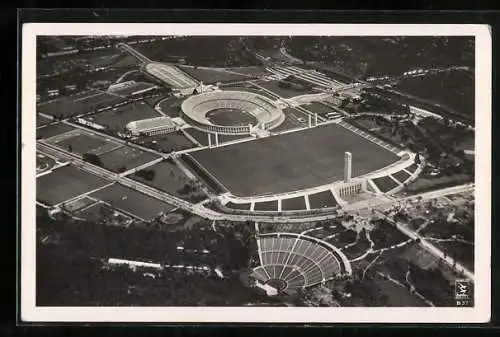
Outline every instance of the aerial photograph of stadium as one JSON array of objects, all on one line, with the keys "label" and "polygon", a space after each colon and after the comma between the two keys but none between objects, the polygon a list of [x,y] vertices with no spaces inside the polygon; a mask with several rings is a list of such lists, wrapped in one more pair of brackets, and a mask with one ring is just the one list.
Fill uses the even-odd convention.
[{"label": "aerial photograph of stadium", "polygon": [[474,307],[472,288],[466,297],[457,298],[456,279],[473,285],[475,240],[475,40],[473,36],[144,36],[134,35],[38,36],[36,39],[36,306],[168,306],[377,307]]}]

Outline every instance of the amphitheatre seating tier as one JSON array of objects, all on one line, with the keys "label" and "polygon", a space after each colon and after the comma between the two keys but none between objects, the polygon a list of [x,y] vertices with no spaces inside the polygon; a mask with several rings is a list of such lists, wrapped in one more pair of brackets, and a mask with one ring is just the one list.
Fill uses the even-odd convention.
[{"label": "amphitheatre seating tier", "polygon": [[346,268],[342,266],[342,262],[337,253],[328,248],[328,246],[316,241],[310,240],[299,235],[293,236],[273,233],[260,236],[258,239],[261,265],[255,268],[252,273],[255,278],[263,282],[273,279],[279,279],[285,281],[286,285],[285,289],[292,290],[299,288],[313,286],[324,281],[337,277]]}]

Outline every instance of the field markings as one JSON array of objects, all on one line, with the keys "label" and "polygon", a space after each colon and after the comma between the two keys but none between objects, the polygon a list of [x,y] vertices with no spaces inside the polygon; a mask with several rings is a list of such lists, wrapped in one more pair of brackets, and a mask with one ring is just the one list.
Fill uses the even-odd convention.
[{"label": "field markings", "polygon": [[63,204],[70,203],[75,201],[79,199],[87,196],[102,189],[110,186],[114,184],[116,182],[112,181],[102,186],[98,187],[94,189],[71,198],[54,205],[54,207],[59,207]]},{"label": "field markings", "polygon": [[93,94],[76,99],[71,102],[75,103],[78,102],[94,97],[98,96],[103,94],[103,92],[99,90],[96,89],[97,93],[93,93]]}]

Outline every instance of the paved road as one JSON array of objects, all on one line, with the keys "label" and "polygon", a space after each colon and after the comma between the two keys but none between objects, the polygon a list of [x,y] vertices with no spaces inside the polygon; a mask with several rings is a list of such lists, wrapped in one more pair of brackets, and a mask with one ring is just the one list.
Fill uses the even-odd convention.
[{"label": "paved road", "polygon": [[454,260],[449,256],[445,255],[445,253],[437,247],[428,241],[418,233],[410,229],[405,225],[387,217],[380,211],[376,210],[375,212],[385,217],[386,220],[395,225],[397,229],[410,238],[414,240],[420,239],[420,244],[424,249],[430,253],[446,262],[450,267],[453,267],[467,278],[473,281],[475,275],[464,266],[458,262],[454,262]]},{"label": "paved road", "polygon": [[386,196],[379,197],[366,200],[356,203],[344,206],[345,211],[359,211],[371,208],[385,209],[396,203],[403,201],[421,198],[424,200],[432,199],[444,196],[461,193],[469,191],[473,191],[475,187],[475,183],[470,183],[462,185],[444,188],[437,190],[431,191],[409,196],[399,198]]},{"label": "paved road", "polygon": [[128,45],[124,43],[119,43],[118,42],[117,47],[127,52],[140,61],[144,63],[149,63],[154,62],[133,48]]}]

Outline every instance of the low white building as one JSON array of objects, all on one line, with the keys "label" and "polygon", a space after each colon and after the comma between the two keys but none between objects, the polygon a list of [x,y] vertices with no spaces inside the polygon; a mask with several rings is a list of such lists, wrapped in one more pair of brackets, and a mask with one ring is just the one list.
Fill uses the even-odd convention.
[{"label": "low white building", "polygon": [[126,128],[131,134],[136,136],[141,135],[145,135],[150,136],[167,134],[176,131],[176,125],[170,117],[163,117],[159,117],[141,120],[131,122],[126,125]]}]

